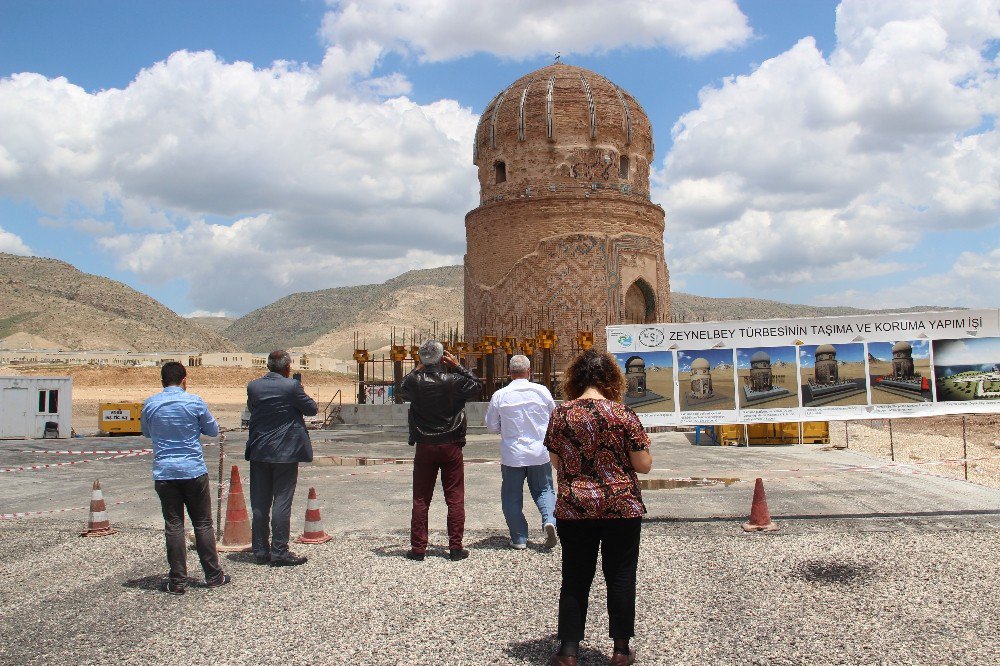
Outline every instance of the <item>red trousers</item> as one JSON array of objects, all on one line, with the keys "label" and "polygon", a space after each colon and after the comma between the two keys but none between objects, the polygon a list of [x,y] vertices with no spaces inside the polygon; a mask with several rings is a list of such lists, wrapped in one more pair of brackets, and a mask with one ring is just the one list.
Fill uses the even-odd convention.
[{"label": "red trousers", "polygon": [[420,553],[425,552],[428,540],[428,513],[437,479],[438,470],[440,469],[445,500],[448,508],[447,523],[449,538],[449,549],[456,550],[462,548],[465,518],[464,499],[464,463],[462,446],[456,442],[445,444],[416,444],[413,477],[413,499],[411,519],[411,546],[413,551]]}]

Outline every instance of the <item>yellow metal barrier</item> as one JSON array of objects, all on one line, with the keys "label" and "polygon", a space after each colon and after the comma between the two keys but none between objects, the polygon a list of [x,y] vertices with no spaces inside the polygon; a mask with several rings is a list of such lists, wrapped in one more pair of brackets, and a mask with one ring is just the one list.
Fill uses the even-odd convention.
[{"label": "yellow metal barrier", "polygon": [[[731,445],[750,444],[754,445],[793,444],[799,443],[799,430],[800,424],[796,422],[780,422],[782,423],[740,424],[731,424],[715,426],[715,439],[722,446]],[[802,443],[829,443],[829,422],[803,422],[802,427]]]}]

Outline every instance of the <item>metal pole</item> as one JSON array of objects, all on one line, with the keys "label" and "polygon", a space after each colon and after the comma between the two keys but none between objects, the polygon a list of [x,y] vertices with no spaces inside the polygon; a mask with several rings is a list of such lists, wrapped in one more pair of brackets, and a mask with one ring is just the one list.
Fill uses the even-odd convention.
[{"label": "metal pole", "polygon": [[849,436],[848,421],[844,420],[845,428],[845,448],[849,448]]},{"label": "metal pole", "polygon": [[219,457],[218,472],[217,495],[216,528],[216,536],[217,540],[221,541],[221,511],[223,490],[224,472],[225,462],[224,464],[225,452],[225,434],[221,433],[219,439]]},{"label": "metal pole", "polygon": [[962,417],[962,434],[963,448],[964,470],[964,477],[967,482],[969,478],[968,456],[967,451],[966,426],[966,418],[964,414]]},{"label": "metal pole", "polygon": [[890,445],[890,456],[892,461],[896,460],[895,459],[894,454],[894,447],[892,427],[892,423],[891,419],[888,419],[888,425]]}]

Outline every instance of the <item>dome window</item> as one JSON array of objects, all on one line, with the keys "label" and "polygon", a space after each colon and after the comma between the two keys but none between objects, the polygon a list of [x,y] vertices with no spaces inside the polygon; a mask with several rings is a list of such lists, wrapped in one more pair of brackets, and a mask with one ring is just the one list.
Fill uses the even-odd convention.
[{"label": "dome window", "polygon": [[505,162],[501,161],[497,161],[494,166],[495,166],[495,184],[500,184],[505,182],[507,178]]},{"label": "dome window", "polygon": [[630,165],[628,157],[624,155],[620,157],[619,170],[619,178],[624,179],[629,179],[629,169]]}]

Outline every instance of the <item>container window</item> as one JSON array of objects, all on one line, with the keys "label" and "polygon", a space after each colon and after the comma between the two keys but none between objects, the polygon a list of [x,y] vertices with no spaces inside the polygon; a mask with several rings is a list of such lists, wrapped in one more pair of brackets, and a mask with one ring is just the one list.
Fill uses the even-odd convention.
[{"label": "container window", "polygon": [[58,390],[38,390],[38,413],[47,414],[54,414],[58,413]]}]

